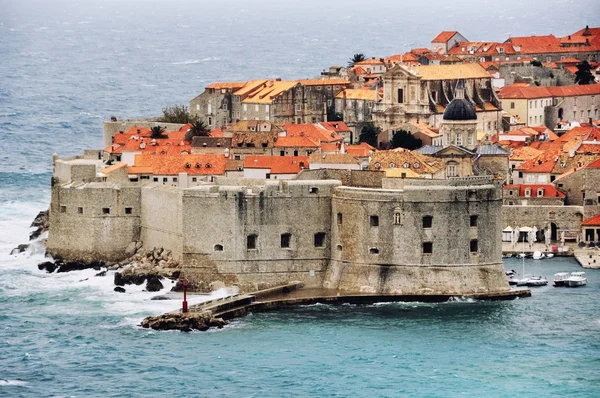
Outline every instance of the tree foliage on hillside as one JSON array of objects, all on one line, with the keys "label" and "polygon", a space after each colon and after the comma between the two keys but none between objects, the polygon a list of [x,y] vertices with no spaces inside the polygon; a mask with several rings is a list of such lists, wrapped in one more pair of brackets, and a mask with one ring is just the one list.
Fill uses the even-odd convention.
[{"label": "tree foliage on hillside", "polygon": [[162,108],[163,116],[158,121],[166,123],[171,123],[184,124],[196,121],[198,119],[192,116],[191,116],[187,106],[181,104],[168,107]]},{"label": "tree foliage on hillside", "polygon": [[575,74],[575,83],[580,85],[595,84],[595,79],[591,71],[592,69],[591,65],[586,60],[576,65],[578,70]]},{"label": "tree foliage on hillside", "polygon": [[349,67],[353,67],[356,63],[366,60],[366,56],[362,53],[356,53],[358,54],[354,54],[350,59],[348,65]]},{"label": "tree foliage on hillside", "polygon": [[530,64],[537,67],[541,67],[543,66],[541,62],[539,60],[535,60],[535,59],[531,61]]},{"label": "tree foliage on hillside", "polygon": [[378,136],[381,132],[381,129],[372,123],[367,123],[361,130],[359,137],[359,143],[364,142],[374,147],[377,147]]},{"label": "tree foliage on hillside", "polygon": [[391,143],[392,148],[397,148],[401,147],[409,150],[413,150],[422,147],[422,139],[416,138],[413,134],[408,131],[404,130],[399,130],[394,132]]},{"label": "tree foliage on hillside", "polygon": [[209,131],[208,127],[203,121],[197,120],[193,122],[192,126],[188,132],[186,132],[184,139],[187,141],[191,142],[194,136],[209,136]]}]

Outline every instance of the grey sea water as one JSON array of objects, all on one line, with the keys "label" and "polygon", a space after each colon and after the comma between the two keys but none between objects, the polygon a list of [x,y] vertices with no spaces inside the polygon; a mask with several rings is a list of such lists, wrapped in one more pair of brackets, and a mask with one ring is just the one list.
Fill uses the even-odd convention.
[{"label": "grey sea water", "polygon": [[[265,314],[256,314],[237,320],[223,330],[206,333],[157,333],[135,327],[144,316],[173,309],[173,302],[150,301],[151,294],[133,288],[123,295],[112,292],[112,277],[95,277],[92,270],[50,276],[36,270],[44,249],[37,243],[26,253],[11,257],[9,249],[27,240],[28,226],[37,212],[49,204],[50,154],[70,155],[101,146],[101,122],[106,118],[157,115],[164,106],[187,102],[212,81],[272,77],[295,78],[316,76],[326,66],[345,63],[353,53],[363,52],[369,56],[385,56],[424,46],[442,30],[458,30],[470,40],[503,40],[512,35],[546,34],[567,35],[587,25],[600,26],[600,7],[596,1],[430,1],[426,3],[395,1],[306,1],[79,0],[0,1],[0,396],[230,396],[251,397],[316,396],[321,397],[480,396],[529,397],[555,396],[598,397],[600,356],[600,274],[589,270],[589,286],[579,289],[536,288],[533,298],[503,303],[458,301],[444,304],[386,304],[370,306],[313,306]],[[555,259],[541,262],[527,261],[528,270],[551,277],[555,272],[576,270],[579,266],[572,259]],[[507,269],[521,266],[514,260],[507,260]]]}]

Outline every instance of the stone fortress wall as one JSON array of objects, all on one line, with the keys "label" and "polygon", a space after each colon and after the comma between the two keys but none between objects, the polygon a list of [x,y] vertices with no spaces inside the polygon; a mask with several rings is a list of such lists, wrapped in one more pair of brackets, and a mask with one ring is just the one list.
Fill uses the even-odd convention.
[{"label": "stone fortress wall", "polygon": [[74,176],[83,177],[88,182],[54,180],[50,213],[50,232],[47,247],[49,253],[67,259],[117,261],[124,259],[125,249],[130,242],[141,240],[146,248],[160,247],[172,251],[175,259],[184,263],[183,273],[200,290],[207,291],[223,286],[238,285],[243,292],[265,288],[293,281],[302,281],[308,287],[323,287],[355,292],[408,294],[464,294],[508,291],[501,261],[502,187],[485,177],[458,178],[446,180],[381,179],[381,187],[345,187],[340,180],[304,180],[266,181],[261,185],[203,185],[186,189],[153,185],[140,186],[92,175],[88,164],[76,164],[71,167]]}]

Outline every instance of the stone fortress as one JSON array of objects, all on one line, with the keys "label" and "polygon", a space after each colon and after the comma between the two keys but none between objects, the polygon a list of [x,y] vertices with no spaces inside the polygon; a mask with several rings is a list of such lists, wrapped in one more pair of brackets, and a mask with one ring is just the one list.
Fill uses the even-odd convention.
[{"label": "stone fortress", "polygon": [[416,295],[500,295],[509,293],[501,258],[502,185],[488,177],[469,177],[442,179],[411,179],[385,178],[378,171],[304,170],[296,180],[275,181],[216,178],[214,182],[191,188],[166,187],[155,183],[135,184],[129,182],[126,165],[122,163],[105,168],[94,151],[88,151],[83,157],[75,159],[54,159],[48,253],[64,259],[118,261],[125,259],[125,249],[132,242],[141,240],[146,248],[158,247],[172,251],[173,257],[183,265],[183,274],[202,292],[225,286],[239,286],[241,291],[252,291],[294,281],[303,282],[305,286],[360,293]]}]

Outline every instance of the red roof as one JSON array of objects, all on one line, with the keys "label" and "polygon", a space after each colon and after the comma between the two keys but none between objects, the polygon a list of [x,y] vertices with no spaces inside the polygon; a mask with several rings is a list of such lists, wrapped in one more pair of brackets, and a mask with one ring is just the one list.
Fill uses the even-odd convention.
[{"label": "red roof", "polygon": [[430,42],[435,43],[447,43],[454,35],[458,33],[457,31],[443,31]]},{"label": "red roof", "polygon": [[589,85],[552,86],[531,86],[525,87],[518,85],[505,86],[498,95],[500,99],[532,99],[539,98],[562,97],[590,95],[596,95],[600,94],[600,84],[591,84]]},{"label": "red roof", "polygon": [[246,155],[244,162],[244,169],[269,169],[271,174],[298,174],[304,167],[304,169],[308,168],[309,162],[309,156],[282,156]]},{"label": "red roof", "polygon": [[[129,174],[175,175],[182,173],[186,173],[190,175],[225,175],[225,166],[228,159],[224,155],[206,154],[180,155],[165,155],[163,156],[146,154],[135,155],[134,167],[129,167]],[[151,173],[147,172],[152,169]]]},{"label": "red roof", "polygon": [[600,215],[598,215],[596,216],[586,220],[582,223],[582,225],[589,226],[600,226]]},{"label": "red roof", "polygon": [[600,159],[598,159],[587,165],[586,168],[600,169]]},{"label": "red roof", "polygon": [[[554,197],[563,198],[567,195],[559,190],[552,184],[508,184],[504,186],[504,190],[516,189],[520,190],[519,191],[518,197],[525,197],[525,190],[530,188],[530,195],[527,197],[536,198],[540,197],[549,198],[556,198]],[[537,195],[540,188],[542,191],[542,195]]]},{"label": "red roof", "polygon": [[343,137],[339,135],[334,131],[331,131],[323,127],[318,124],[285,124],[281,126],[285,129],[287,137],[301,136],[305,136],[310,138],[319,143],[328,142],[342,141]]},{"label": "red roof", "polygon": [[294,136],[278,137],[276,143],[275,141],[274,147],[300,147],[317,148],[320,146],[319,142],[312,138],[311,137],[298,135],[299,136]]}]

